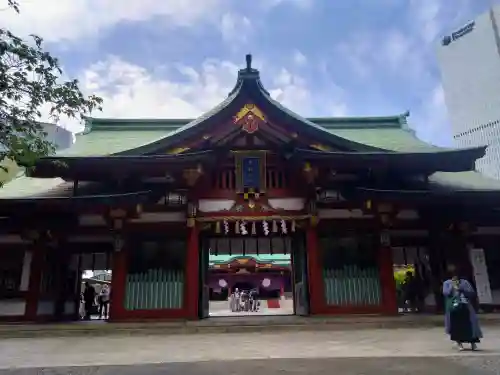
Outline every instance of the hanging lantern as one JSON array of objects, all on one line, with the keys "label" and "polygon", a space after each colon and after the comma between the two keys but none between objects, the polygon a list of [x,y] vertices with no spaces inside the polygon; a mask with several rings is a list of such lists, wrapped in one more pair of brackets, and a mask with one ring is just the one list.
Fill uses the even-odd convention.
[{"label": "hanging lantern", "polygon": [[273,233],[277,233],[278,232],[278,228],[277,225],[276,220],[273,220],[272,223],[272,231]]},{"label": "hanging lantern", "polygon": [[216,234],[220,234],[221,233],[221,229],[220,222],[217,221],[215,224],[215,232]]},{"label": "hanging lantern", "polygon": [[252,235],[256,235],[256,224],[254,220],[252,223],[251,233]]},{"label": "hanging lantern", "polygon": [[296,230],[296,224],[295,220],[292,220],[291,227],[291,232],[295,232]]},{"label": "hanging lantern", "polygon": [[240,225],[239,221],[236,221],[235,226],[235,233],[238,234],[240,233]]}]

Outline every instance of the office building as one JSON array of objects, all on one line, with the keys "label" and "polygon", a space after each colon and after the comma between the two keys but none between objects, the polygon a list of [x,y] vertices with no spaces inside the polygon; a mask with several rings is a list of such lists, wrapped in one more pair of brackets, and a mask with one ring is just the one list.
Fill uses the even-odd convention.
[{"label": "office building", "polygon": [[488,145],[487,154],[476,162],[476,169],[488,176],[500,179],[500,37],[498,28],[500,20],[500,6],[495,6],[485,13],[446,35],[441,39],[437,53],[448,112],[452,127],[454,142],[459,147],[471,147],[483,145]]}]

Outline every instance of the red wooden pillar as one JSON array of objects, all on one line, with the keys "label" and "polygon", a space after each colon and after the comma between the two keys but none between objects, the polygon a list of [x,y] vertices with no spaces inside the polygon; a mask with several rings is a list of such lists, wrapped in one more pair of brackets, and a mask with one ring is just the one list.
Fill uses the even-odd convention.
[{"label": "red wooden pillar", "polygon": [[398,312],[396,289],[396,285],[394,277],[392,254],[392,249],[388,246],[381,245],[378,254],[379,257],[378,262],[379,266],[382,297],[382,312],[385,314],[397,314]]},{"label": "red wooden pillar", "polygon": [[26,296],[25,318],[30,321],[37,321],[37,312],[40,293],[40,286],[44,264],[45,251],[46,249],[44,245],[41,241],[34,241],[32,248],[32,257],[30,267],[30,274],[28,286],[28,292]]},{"label": "red wooden pillar", "polygon": [[323,312],[325,306],[324,285],[322,273],[322,268],[320,260],[319,246],[318,239],[317,230],[315,227],[309,226],[306,231],[306,245],[307,253],[308,279],[310,302],[310,314],[319,314]]},{"label": "red wooden pillar", "polygon": [[127,247],[123,246],[119,251],[114,252],[112,260],[112,275],[111,286],[109,320],[112,321],[116,321],[124,318],[126,313],[124,304],[126,295],[127,262],[128,258]]},{"label": "red wooden pillar", "polygon": [[185,270],[186,278],[185,276],[184,300],[184,304],[186,312],[186,317],[189,319],[198,319],[199,288],[199,230],[198,226],[195,222],[192,227],[188,228],[188,234],[187,249]]}]

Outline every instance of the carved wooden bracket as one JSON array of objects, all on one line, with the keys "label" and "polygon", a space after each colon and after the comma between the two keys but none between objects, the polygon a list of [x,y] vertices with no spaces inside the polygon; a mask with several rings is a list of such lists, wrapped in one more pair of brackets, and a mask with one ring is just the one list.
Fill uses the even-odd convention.
[{"label": "carved wooden bracket", "polygon": [[303,173],[308,184],[314,184],[315,181],[318,175],[318,171],[316,167],[313,166],[308,162],[304,164],[303,169]]},{"label": "carved wooden bracket", "polygon": [[203,169],[201,165],[198,165],[197,168],[187,169],[183,171],[183,177],[186,181],[187,185],[191,187],[194,186],[203,173]]},{"label": "carved wooden bracket", "polygon": [[60,240],[63,235],[61,232],[53,231],[49,229],[29,229],[21,232],[21,237],[22,239],[33,243],[37,242],[42,243],[53,246],[57,246]]}]

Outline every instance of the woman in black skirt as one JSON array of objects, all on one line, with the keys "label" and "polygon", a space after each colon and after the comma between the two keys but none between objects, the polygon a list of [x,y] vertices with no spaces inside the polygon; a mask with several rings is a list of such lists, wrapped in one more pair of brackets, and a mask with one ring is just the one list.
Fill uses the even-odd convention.
[{"label": "woman in black skirt", "polygon": [[457,343],[459,349],[463,350],[463,343],[469,343],[472,350],[476,350],[482,335],[477,316],[471,302],[475,297],[475,292],[471,284],[467,280],[459,278],[454,271],[453,276],[443,283],[443,291],[446,301],[445,325],[446,331],[450,336],[451,340]]}]

